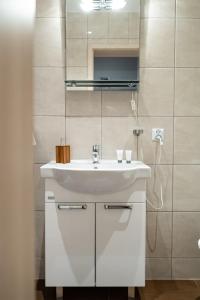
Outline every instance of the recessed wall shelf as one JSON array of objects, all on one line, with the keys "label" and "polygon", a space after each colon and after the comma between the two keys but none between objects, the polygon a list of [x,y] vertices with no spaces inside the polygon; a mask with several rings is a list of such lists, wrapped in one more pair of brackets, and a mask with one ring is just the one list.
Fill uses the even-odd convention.
[{"label": "recessed wall shelf", "polygon": [[101,80],[97,81],[93,80],[67,80],[65,81],[66,87],[90,87],[109,88],[124,88],[135,89],[137,86],[139,82],[138,80],[120,80],[122,81],[116,80],[117,81],[109,80]]}]

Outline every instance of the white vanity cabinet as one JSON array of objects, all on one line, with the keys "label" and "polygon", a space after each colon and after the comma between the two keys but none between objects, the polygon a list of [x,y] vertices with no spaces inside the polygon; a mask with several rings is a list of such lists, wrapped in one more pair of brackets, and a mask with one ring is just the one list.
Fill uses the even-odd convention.
[{"label": "white vanity cabinet", "polygon": [[145,214],[146,208],[144,203],[111,203],[107,204],[99,203],[96,206],[96,286],[133,286],[131,285],[138,286],[144,285],[145,281]]},{"label": "white vanity cabinet", "polygon": [[46,286],[67,287],[112,286],[125,287],[144,286],[145,282],[145,238],[146,216],[146,178],[150,176],[150,168],[139,162],[129,165],[125,164],[120,166],[115,162],[102,162],[98,169],[94,169],[94,165],[90,163],[85,164],[81,162],[64,165],[66,166],[50,163],[41,168],[41,174],[45,179],[45,274]]},{"label": "white vanity cabinet", "polygon": [[45,206],[45,274],[46,286],[95,286],[95,208],[95,204],[89,203],[85,204],[79,203],[46,203]]}]

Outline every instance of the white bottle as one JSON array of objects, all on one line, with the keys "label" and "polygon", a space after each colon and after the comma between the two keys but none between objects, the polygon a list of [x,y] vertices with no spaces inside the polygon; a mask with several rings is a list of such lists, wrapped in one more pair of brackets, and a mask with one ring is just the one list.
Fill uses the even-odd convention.
[{"label": "white bottle", "polygon": [[132,155],[132,151],[131,150],[127,150],[125,151],[126,157],[126,163],[131,163]]},{"label": "white bottle", "polygon": [[123,159],[123,150],[116,150],[117,155],[117,159],[118,163],[122,163]]}]

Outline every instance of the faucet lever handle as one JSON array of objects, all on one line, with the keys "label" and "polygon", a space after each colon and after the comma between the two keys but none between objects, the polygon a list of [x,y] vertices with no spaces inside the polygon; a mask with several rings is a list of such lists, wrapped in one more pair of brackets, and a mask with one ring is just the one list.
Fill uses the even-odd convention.
[{"label": "faucet lever handle", "polygon": [[101,145],[96,144],[94,145],[93,146],[93,152],[98,152],[99,154],[100,146]]}]

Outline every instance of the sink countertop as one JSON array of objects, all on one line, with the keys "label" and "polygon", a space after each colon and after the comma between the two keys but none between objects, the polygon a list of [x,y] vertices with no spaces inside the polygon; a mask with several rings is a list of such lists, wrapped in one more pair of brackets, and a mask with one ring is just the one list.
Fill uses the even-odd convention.
[{"label": "sink countertop", "polygon": [[41,167],[41,176],[44,177],[52,177],[52,172],[50,171],[57,170],[64,171],[85,172],[118,172],[127,172],[131,171],[133,172],[138,170],[143,171],[147,175],[141,177],[150,177],[151,173],[151,171],[150,167],[144,164],[143,162],[139,161],[133,161],[130,163],[126,163],[126,161],[119,163],[115,160],[101,160],[99,164],[95,164],[90,160],[72,160],[71,162],[67,164],[63,164],[57,163],[54,161],[52,161],[46,164]]}]

